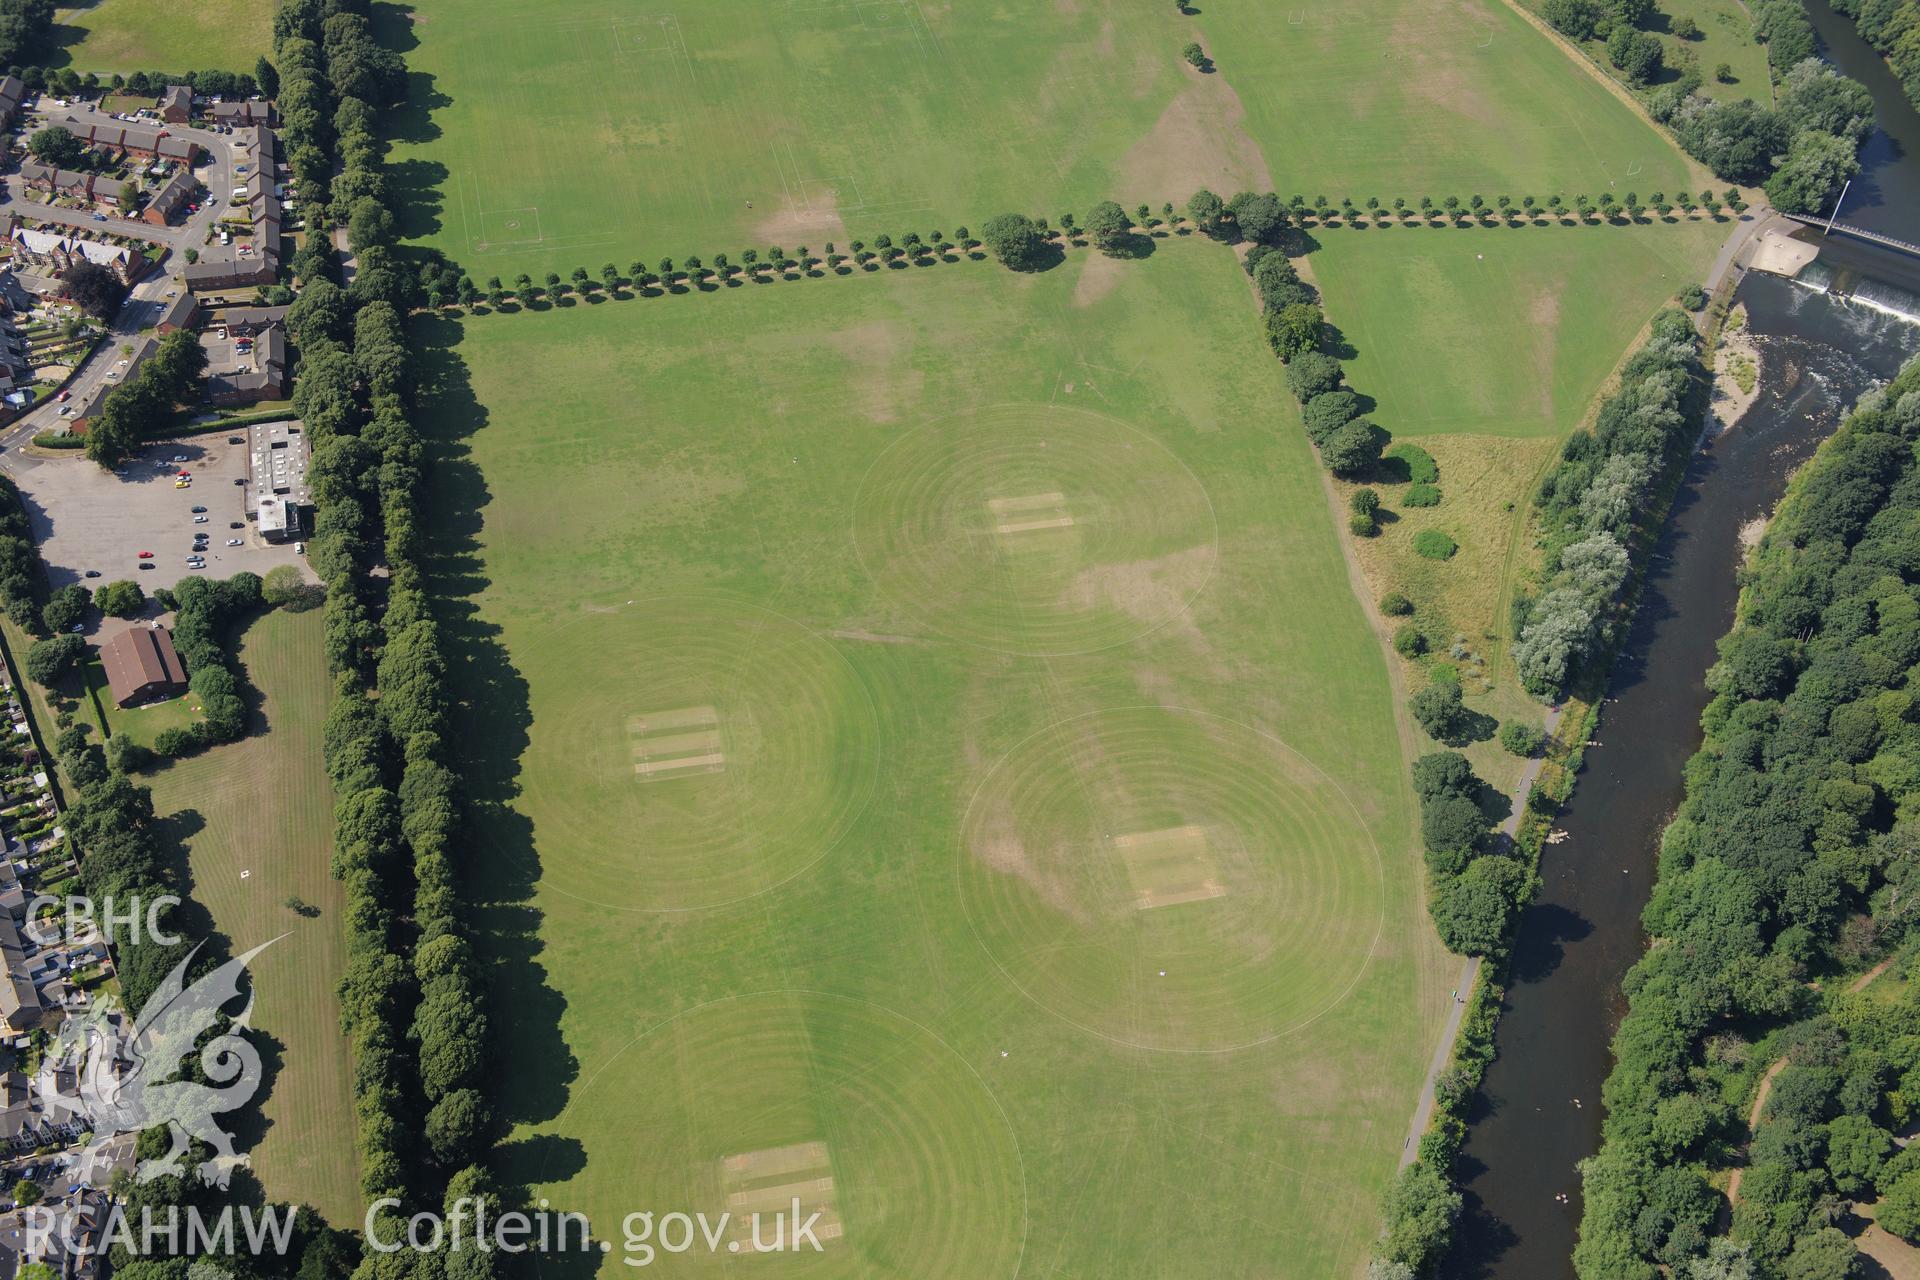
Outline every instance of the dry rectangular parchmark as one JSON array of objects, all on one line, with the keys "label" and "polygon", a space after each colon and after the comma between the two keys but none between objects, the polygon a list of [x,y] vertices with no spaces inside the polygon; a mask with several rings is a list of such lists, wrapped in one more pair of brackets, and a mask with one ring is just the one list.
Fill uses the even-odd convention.
[{"label": "dry rectangular parchmark", "polygon": [[631,719],[627,726],[636,777],[645,782],[724,771],[725,757],[718,712],[712,705],[705,705],[651,713]]},{"label": "dry rectangular parchmark", "polygon": [[1210,900],[1227,895],[1212,855],[1205,828],[1196,824],[1160,830],[1120,835],[1112,840],[1134,891],[1135,909],[1145,910]]}]

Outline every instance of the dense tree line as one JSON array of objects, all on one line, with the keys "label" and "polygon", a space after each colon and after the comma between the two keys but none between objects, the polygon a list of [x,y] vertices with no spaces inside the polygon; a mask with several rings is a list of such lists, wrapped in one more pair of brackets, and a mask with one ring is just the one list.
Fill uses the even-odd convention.
[{"label": "dense tree line", "polygon": [[1585,662],[1601,651],[1614,612],[1612,605],[1629,572],[1628,541],[1668,467],[1689,450],[1697,428],[1688,411],[1689,394],[1699,376],[1698,343],[1690,318],[1680,310],[1667,310],[1655,320],[1649,341],[1622,367],[1618,388],[1602,402],[1591,430],[1574,433],[1563,447],[1561,460],[1543,480],[1534,498],[1545,544],[1545,582],[1537,597],[1516,599],[1514,660],[1523,684],[1533,695],[1552,702],[1562,696]]},{"label": "dense tree line", "polygon": [[10,477],[0,475],[0,606],[15,625],[31,634],[40,634],[44,629],[41,606],[46,594],[46,572],[20,492]]},{"label": "dense tree line", "polygon": [[[324,734],[325,761],[336,795],[335,872],[347,889],[350,960],[340,988],[343,1020],[353,1043],[363,1190],[369,1199],[395,1195],[411,1212],[492,1187],[483,1168],[493,1117],[482,1086],[489,1018],[463,911],[453,853],[460,811],[449,756],[448,699],[441,639],[421,577],[419,507],[423,445],[412,423],[412,357],[403,318],[440,267],[431,260],[425,273],[397,257],[378,113],[404,92],[404,66],[370,40],[362,0],[285,0],[276,19],[276,58],[284,89],[299,80],[296,145],[313,148],[318,167],[337,153],[341,167],[315,225],[344,222],[359,266],[352,287],[338,285],[330,253],[314,251],[297,268],[305,286],[287,320],[300,362],[293,400],[315,443],[309,475],[316,512],[309,559],[326,584],[326,652],[336,687]],[[368,1275],[411,1274],[417,1264],[476,1280],[492,1274],[492,1255],[469,1251],[427,1261],[399,1255],[369,1258],[361,1268]],[[385,566],[384,592],[368,571]]]},{"label": "dense tree line", "polygon": [[1837,0],[1834,7],[1854,20],[1861,35],[1886,58],[1911,101],[1920,107],[1920,0]]},{"label": "dense tree line", "polygon": [[54,0],[0,0],[0,66],[23,65],[32,63],[53,50],[52,34],[56,7]]},{"label": "dense tree line", "polygon": [[[1920,1156],[1896,1150],[1891,1136],[1911,1124],[1920,1094],[1920,1039],[1911,1034],[1920,1005],[1912,986],[1894,1003],[1846,994],[1850,976],[1888,955],[1911,982],[1916,894],[1920,896],[1920,715],[1910,683],[1920,660],[1920,362],[1912,363],[1889,388],[1869,394],[1794,483],[1746,575],[1738,619],[1707,679],[1715,695],[1703,717],[1705,743],[1686,768],[1687,797],[1663,837],[1658,883],[1643,919],[1654,944],[1625,980],[1630,1009],[1615,1038],[1601,1152],[1585,1165],[1586,1206],[1575,1264],[1591,1280],[1651,1280],[1662,1272],[1816,1279],[1852,1275],[1852,1244],[1833,1227],[1852,1201],[1880,1198],[1883,1227],[1920,1239]],[[1708,1242],[1723,1202],[1709,1178],[1735,1158],[1758,1077],[1782,1062],[1748,1149],[1729,1241]],[[1719,1260],[1748,1270],[1701,1271]]]}]

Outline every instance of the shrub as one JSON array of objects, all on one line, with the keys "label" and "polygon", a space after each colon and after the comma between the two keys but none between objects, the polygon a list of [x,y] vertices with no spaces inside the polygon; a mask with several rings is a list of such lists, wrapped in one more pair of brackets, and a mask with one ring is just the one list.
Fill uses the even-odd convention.
[{"label": "shrub", "polygon": [[1685,309],[1692,312],[1698,312],[1706,306],[1707,298],[1703,288],[1698,284],[1689,284],[1678,293],[1678,300]]},{"label": "shrub", "polygon": [[1415,483],[1409,487],[1402,500],[1404,505],[1411,508],[1424,508],[1437,506],[1441,499],[1441,491],[1435,485],[1428,483]]},{"label": "shrub", "polygon": [[1411,659],[1419,656],[1426,651],[1427,643],[1425,636],[1414,623],[1403,623],[1395,632],[1393,638],[1393,646],[1402,656]]},{"label": "shrub", "polygon": [[1414,483],[1432,484],[1437,482],[1439,470],[1431,454],[1419,446],[1407,442],[1390,447],[1385,456],[1403,463],[1408,473],[1408,479]]},{"label": "shrub", "polygon": [[1357,537],[1369,538],[1375,536],[1379,530],[1378,523],[1371,512],[1355,512],[1349,517],[1348,526],[1350,533]]},{"label": "shrub", "polygon": [[174,726],[163,730],[156,735],[153,750],[161,756],[176,758],[189,754],[201,744],[198,733],[191,727]]},{"label": "shrub", "polygon": [[1457,543],[1449,536],[1443,532],[1431,529],[1422,531],[1413,539],[1413,548],[1417,554],[1429,559],[1440,560],[1447,560],[1457,551]]},{"label": "shrub", "polygon": [[1415,611],[1412,603],[1404,594],[1397,592],[1391,592],[1382,598],[1380,605],[1382,612],[1390,616],[1405,616],[1410,615]]},{"label": "shrub", "polygon": [[1380,500],[1376,491],[1370,488],[1360,488],[1349,497],[1349,507],[1353,512],[1370,516],[1380,508]]},{"label": "shrub", "polygon": [[1531,757],[1538,753],[1544,742],[1544,732],[1536,726],[1518,721],[1510,721],[1500,726],[1499,741],[1508,752],[1518,757]]}]

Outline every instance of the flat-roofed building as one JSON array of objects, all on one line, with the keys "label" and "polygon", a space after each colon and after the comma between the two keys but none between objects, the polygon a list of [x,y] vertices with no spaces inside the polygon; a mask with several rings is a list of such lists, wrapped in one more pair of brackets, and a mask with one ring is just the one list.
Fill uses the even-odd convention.
[{"label": "flat-roofed building", "polygon": [[247,513],[267,542],[287,542],[304,536],[310,499],[307,476],[308,446],[306,435],[297,420],[255,424],[249,428],[250,468],[247,491]]}]

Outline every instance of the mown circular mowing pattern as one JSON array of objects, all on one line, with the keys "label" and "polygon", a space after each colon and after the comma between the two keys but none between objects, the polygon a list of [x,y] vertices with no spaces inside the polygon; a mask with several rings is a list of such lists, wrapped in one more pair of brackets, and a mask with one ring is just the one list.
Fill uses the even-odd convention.
[{"label": "mown circular mowing pattern", "polygon": [[1246,725],[1195,711],[1152,706],[1095,712],[1063,721],[1025,740],[993,768],[975,794],[961,826],[960,893],[974,934],[1002,972],[1032,1000],[1085,1030],[1128,1045],[1164,1050],[1219,1051],[1261,1042],[1299,1029],[1344,999],[1368,961],[1384,915],[1381,859],[1359,817],[1335,783],[1285,744]]},{"label": "mown circular mowing pattern", "polygon": [[886,597],[919,625],[951,639],[988,649],[1037,656],[1056,656],[1101,650],[1146,635],[1184,612],[1212,575],[1217,558],[1217,527],[1211,503],[1198,479],[1178,458],[1146,434],[1096,413],[1040,405],[1001,406],[935,422],[903,436],[877,458],[854,497],[853,539],[860,561]]},{"label": "mown circular mowing pattern", "polygon": [[[734,1215],[713,1249],[697,1237],[687,1253],[656,1255],[644,1273],[690,1277],[755,1275],[852,1280],[1003,1280],[1019,1271],[1026,1233],[1025,1178],[1019,1147],[999,1104],[975,1069],[925,1027],[870,1003],[808,992],[773,992],[700,1005],[654,1029],[586,1076],[557,1127],[581,1139],[592,1175],[575,1187],[562,1179],[540,1190],[554,1205],[587,1214],[594,1237],[614,1244],[601,1275],[634,1274],[623,1264],[623,1218],[637,1210]],[[775,1210],[788,1215],[797,1196],[803,1220],[814,1213],[822,1250],[754,1252],[748,1213],[762,1211],[761,1244],[773,1242]],[[544,1178],[564,1179],[569,1170],[548,1168]]]},{"label": "mown circular mowing pattern", "polygon": [[540,714],[531,727],[522,780],[529,812],[541,813],[541,844],[569,852],[541,866],[542,881],[553,889],[614,909],[660,911],[714,907],[767,891],[810,868],[842,839],[867,802],[877,765],[875,714],[868,692],[831,643],[795,621],[725,596],[654,597],[586,611],[515,646]]}]

